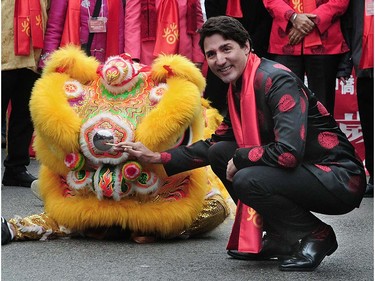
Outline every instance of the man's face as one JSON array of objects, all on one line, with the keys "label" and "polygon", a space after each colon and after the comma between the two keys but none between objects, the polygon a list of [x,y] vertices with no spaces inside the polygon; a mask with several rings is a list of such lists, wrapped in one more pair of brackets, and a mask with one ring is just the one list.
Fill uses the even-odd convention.
[{"label": "man's face", "polygon": [[245,47],[241,48],[237,42],[233,40],[225,40],[222,35],[218,34],[213,35],[205,38],[204,41],[204,46],[205,56],[207,60],[208,65],[213,73],[220,78],[223,82],[228,83],[234,84],[237,80],[242,74],[245,68],[247,60],[248,55],[250,51],[250,47],[248,41]]}]

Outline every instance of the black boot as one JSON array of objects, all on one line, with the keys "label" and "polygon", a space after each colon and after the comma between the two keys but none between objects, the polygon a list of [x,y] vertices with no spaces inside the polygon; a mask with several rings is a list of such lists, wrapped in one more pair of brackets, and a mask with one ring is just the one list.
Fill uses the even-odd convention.
[{"label": "black boot", "polygon": [[25,167],[15,169],[9,168],[5,168],[5,170],[2,181],[2,184],[6,186],[15,186],[30,187],[32,182],[37,179],[37,178],[32,175],[27,171]]},{"label": "black boot", "polygon": [[338,245],[335,234],[331,226],[327,225],[323,225],[318,231],[314,232],[306,237],[302,239],[299,247],[293,255],[293,256],[286,259],[281,262],[279,269],[283,271],[312,271],[319,266],[322,260],[327,256],[331,255],[337,249]]}]

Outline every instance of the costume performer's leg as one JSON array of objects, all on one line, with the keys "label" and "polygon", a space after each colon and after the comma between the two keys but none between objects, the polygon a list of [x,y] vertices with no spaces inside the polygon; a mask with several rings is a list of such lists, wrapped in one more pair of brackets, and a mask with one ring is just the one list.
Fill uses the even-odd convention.
[{"label": "costume performer's leg", "polygon": [[229,209],[222,195],[218,193],[219,194],[208,195],[204,202],[203,210],[199,213],[197,217],[189,228],[180,235],[186,235],[190,237],[195,236],[202,235],[200,234],[206,233],[214,229],[224,221],[229,214]]},{"label": "costume performer's leg", "polygon": [[[204,234],[210,232],[223,222],[229,215],[230,211],[226,202],[222,195],[218,192],[219,193],[209,193],[205,198],[202,211],[198,215],[191,225],[185,230],[180,233],[177,233],[165,238],[172,239],[178,237],[183,238],[187,238]],[[133,241],[140,244],[151,243],[156,241],[158,237],[146,235],[139,233],[132,233],[131,238]]]},{"label": "costume performer's leg", "polygon": [[264,221],[285,240],[292,244],[296,243],[300,239],[310,234],[325,225],[322,221],[315,216],[310,211],[326,214],[343,214],[350,211],[354,208],[346,205],[327,190],[316,177],[303,167],[297,167],[296,169],[290,170],[262,166],[243,168],[236,173],[233,179],[233,187],[238,197],[243,203],[252,207],[263,216]]},{"label": "costume performer's leg", "polygon": [[70,230],[64,227],[57,224],[55,220],[54,220],[49,217],[44,213],[36,215],[32,215],[24,218],[17,216],[13,218],[8,221],[15,231],[14,236],[14,241],[29,240],[43,240],[56,238],[61,237],[68,237],[72,234]]}]

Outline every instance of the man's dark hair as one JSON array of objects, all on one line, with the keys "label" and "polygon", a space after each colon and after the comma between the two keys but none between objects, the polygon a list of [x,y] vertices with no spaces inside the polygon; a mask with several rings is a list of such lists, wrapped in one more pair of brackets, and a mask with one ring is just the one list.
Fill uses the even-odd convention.
[{"label": "man's dark hair", "polygon": [[216,17],[212,17],[208,19],[198,31],[200,35],[199,45],[203,53],[205,53],[204,46],[204,42],[205,38],[213,35],[218,34],[222,35],[225,40],[231,40],[235,41],[239,44],[241,48],[245,47],[247,40],[249,43],[251,49],[252,45],[250,36],[248,32],[238,20],[234,18],[226,16],[218,16]]}]

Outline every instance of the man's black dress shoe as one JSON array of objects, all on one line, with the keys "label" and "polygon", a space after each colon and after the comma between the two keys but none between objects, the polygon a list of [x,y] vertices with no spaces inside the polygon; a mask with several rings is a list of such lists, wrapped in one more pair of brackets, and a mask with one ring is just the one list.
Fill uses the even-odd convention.
[{"label": "man's black dress shoe", "polygon": [[321,262],[325,257],[330,255],[338,249],[338,245],[335,234],[331,226],[327,225],[318,232],[313,233],[310,235],[302,239],[299,247],[292,257],[290,257],[282,261],[279,267],[280,271],[312,271],[319,266]]},{"label": "man's black dress shoe", "polygon": [[366,190],[364,194],[364,197],[370,197],[370,198],[374,197],[374,187],[373,183],[368,183],[366,187]]},{"label": "man's black dress shoe", "polygon": [[8,168],[6,168],[3,176],[2,183],[3,185],[8,186],[15,186],[30,187],[32,182],[37,179],[37,178],[30,174],[26,169],[24,170],[16,171],[18,170],[12,170]]},{"label": "man's black dress shoe", "polygon": [[290,256],[293,252],[293,249],[289,244],[278,237],[271,235],[264,235],[262,242],[262,247],[261,251],[257,254],[249,253],[244,253],[233,250],[228,250],[228,255],[235,259],[244,260],[258,260],[256,261],[275,260],[286,256]]}]

